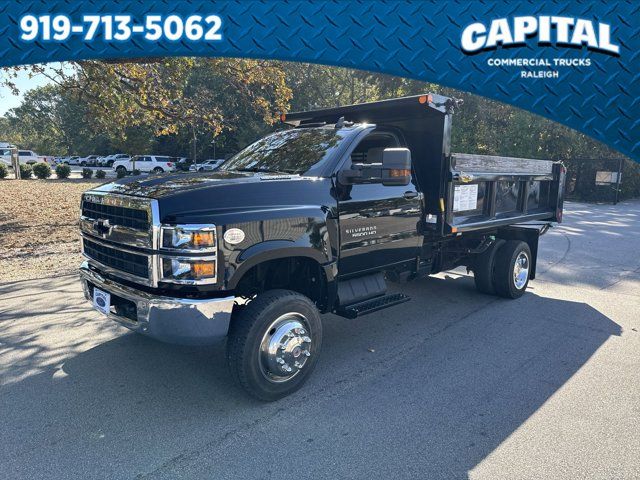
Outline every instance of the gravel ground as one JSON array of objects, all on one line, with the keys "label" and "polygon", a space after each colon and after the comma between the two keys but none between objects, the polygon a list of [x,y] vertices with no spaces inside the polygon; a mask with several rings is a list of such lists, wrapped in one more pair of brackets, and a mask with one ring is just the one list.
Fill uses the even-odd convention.
[{"label": "gravel ground", "polygon": [[0,261],[0,282],[6,282],[68,274],[76,271],[80,261],[80,247],[78,231],[79,203],[81,193],[95,185],[102,184],[104,180],[86,180],[82,179],[58,180],[6,180],[0,180]]}]

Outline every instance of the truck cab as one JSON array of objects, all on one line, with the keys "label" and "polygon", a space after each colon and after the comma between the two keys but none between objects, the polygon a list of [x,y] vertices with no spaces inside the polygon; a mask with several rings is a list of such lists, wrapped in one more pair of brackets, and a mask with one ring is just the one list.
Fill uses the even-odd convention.
[{"label": "truck cab", "polygon": [[85,260],[80,270],[86,298],[102,313],[137,332],[172,343],[207,344],[227,336],[226,360],[233,378],[250,394],[262,400],[276,400],[300,388],[314,369],[321,350],[323,312],[353,318],[410,301],[404,293],[387,293],[387,281],[405,281],[461,266],[473,272],[478,292],[515,299],[523,295],[535,274],[538,239],[552,223],[562,220],[563,165],[549,161],[450,153],[449,141],[452,116],[459,103],[435,93],[371,103],[283,115],[284,129],[255,142],[224,163],[217,171],[148,178],[125,178],[84,193],[80,223]]}]

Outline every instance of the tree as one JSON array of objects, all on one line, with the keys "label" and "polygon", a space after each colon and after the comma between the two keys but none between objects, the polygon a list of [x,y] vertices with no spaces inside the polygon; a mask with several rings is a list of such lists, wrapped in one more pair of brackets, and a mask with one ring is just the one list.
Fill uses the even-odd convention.
[{"label": "tree", "polygon": [[211,140],[225,131],[243,124],[271,125],[277,121],[279,113],[288,109],[291,91],[285,82],[285,75],[279,63],[246,59],[224,59],[165,58],[128,61],[92,61],[70,62],[53,69],[39,66],[5,68],[4,84],[15,88],[13,77],[16,71],[27,69],[34,75],[44,75],[87,107],[96,131],[101,131],[120,144],[126,144],[126,138],[139,128],[152,130],[152,134],[157,136],[201,133]]},{"label": "tree", "polygon": [[[369,72],[321,65],[242,59],[212,58],[150,58],[122,61],[92,61],[72,62],[49,68],[39,65],[5,68],[3,84],[14,87],[15,72],[23,71],[49,77],[54,84],[29,93],[19,107],[0,120],[0,135],[2,139],[45,153],[107,154],[116,151],[132,153],[151,152],[175,156],[197,155],[198,160],[213,157],[212,141],[216,140],[216,157],[232,155],[262,135],[277,128],[278,114],[283,112],[335,106],[431,92],[462,99],[464,104],[454,114],[452,136],[452,151],[562,160],[567,165],[573,182],[584,186],[592,184],[594,162],[587,164],[584,159],[598,159],[603,162],[621,157],[618,153],[584,135],[535,114],[472,94],[425,82]],[[623,184],[624,196],[640,195],[640,168],[627,160]]]}]

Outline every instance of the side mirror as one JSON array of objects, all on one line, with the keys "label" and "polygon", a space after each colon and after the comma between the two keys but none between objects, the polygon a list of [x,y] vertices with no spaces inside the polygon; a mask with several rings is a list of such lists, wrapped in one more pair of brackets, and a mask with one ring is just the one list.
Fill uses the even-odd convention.
[{"label": "side mirror", "polygon": [[409,184],[411,180],[411,154],[409,149],[405,148],[385,148],[382,157],[382,184],[385,186],[404,186]]}]

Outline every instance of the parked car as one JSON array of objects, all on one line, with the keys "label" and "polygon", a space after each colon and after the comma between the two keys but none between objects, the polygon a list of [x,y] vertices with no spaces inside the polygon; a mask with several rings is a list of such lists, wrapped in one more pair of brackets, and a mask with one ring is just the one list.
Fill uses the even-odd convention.
[{"label": "parked car", "polygon": [[[226,335],[226,361],[236,382],[251,395],[270,402],[300,389],[315,367],[323,344],[322,312],[352,319],[411,300],[405,293],[387,292],[387,279],[406,281],[463,266],[473,271],[477,291],[510,299],[520,298],[536,275],[539,237],[554,223],[562,220],[565,167],[559,162],[449,152],[454,100],[434,93],[364,104],[287,114],[286,121],[296,128],[275,132],[244,149],[211,174],[201,177],[172,175],[148,181],[125,178],[83,193],[80,225],[84,258],[81,274],[85,296],[101,313],[133,330],[167,342],[209,344]],[[517,203],[505,206],[490,192],[519,183]],[[526,302],[513,308],[501,302],[495,311],[508,318],[531,306]],[[350,322],[348,335],[356,336],[367,324]],[[542,193],[538,202],[529,198],[528,191],[537,183]],[[430,287],[425,281],[417,289]],[[490,334],[501,335],[496,327]]]},{"label": "parked car", "polygon": [[20,164],[27,164],[32,165],[38,163],[46,162],[47,157],[39,156],[36,152],[29,150],[18,150],[19,160]]},{"label": "parked car", "polygon": [[213,171],[219,168],[225,160],[221,159],[213,160],[215,159],[209,159],[197,164],[193,164],[189,166],[189,171],[200,171],[198,172],[207,171]]},{"label": "parked car", "polygon": [[72,156],[65,158],[63,161],[64,164],[71,165],[80,165],[81,157],[77,156]]},{"label": "parked car", "polygon": [[172,157],[165,156],[145,155],[138,155],[133,157],[118,160],[113,163],[113,168],[117,171],[131,172],[134,170],[139,170],[140,172],[157,173],[167,172],[176,170],[175,163],[171,159]]},{"label": "parked car", "polygon": [[177,170],[187,172],[193,163],[189,158],[183,157],[171,157],[175,159],[176,165]]},{"label": "parked car", "polygon": [[130,155],[124,154],[113,154],[103,158],[105,159],[103,161],[103,166],[108,167],[113,167],[113,165],[116,161],[121,160],[128,160],[131,158]]},{"label": "parked car", "polygon": [[79,159],[79,165],[84,167],[87,166],[96,166],[97,164],[98,155],[88,155],[90,156],[83,157]]}]

